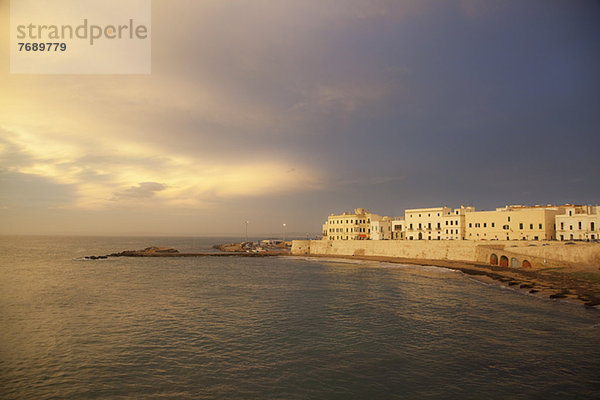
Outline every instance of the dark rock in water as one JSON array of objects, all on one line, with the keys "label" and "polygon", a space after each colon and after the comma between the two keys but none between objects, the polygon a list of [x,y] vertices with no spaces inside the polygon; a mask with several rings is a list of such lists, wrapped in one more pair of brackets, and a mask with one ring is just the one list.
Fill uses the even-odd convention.
[{"label": "dark rock in water", "polygon": [[86,256],[82,258],[86,260],[101,260],[106,259],[109,257],[107,256]]},{"label": "dark rock in water", "polygon": [[529,291],[529,293],[534,294],[539,292],[539,290],[533,289]]},{"label": "dark rock in water", "polygon": [[553,294],[549,296],[549,298],[554,299],[566,298],[567,296],[563,293],[556,293],[558,294]]},{"label": "dark rock in water", "polygon": [[522,284],[521,283],[520,288],[525,289],[529,289],[533,288],[533,285],[531,284]]},{"label": "dark rock in water", "polygon": [[167,247],[161,247],[151,246],[153,247],[148,247],[142,250],[126,250],[119,253],[113,253],[107,256],[110,257],[138,257],[149,256],[159,254],[176,254],[180,252],[175,249]]},{"label": "dark rock in water", "polygon": [[509,283],[508,281],[508,286],[513,286],[519,284],[519,282],[514,281],[510,281]]}]

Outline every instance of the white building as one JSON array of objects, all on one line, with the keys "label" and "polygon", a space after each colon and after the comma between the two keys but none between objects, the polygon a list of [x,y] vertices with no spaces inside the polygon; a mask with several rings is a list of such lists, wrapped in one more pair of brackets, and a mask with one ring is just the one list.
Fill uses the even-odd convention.
[{"label": "white building", "polygon": [[564,213],[564,206],[555,206],[551,205],[543,206],[538,205],[534,206],[512,205],[498,208],[494,211],[485,211],[469,212],[465,214],[465,239],[470,240],[550,240],[556,239],[555,232],[555,216]]},{"label": "white building", "polygon": [[372,217],[371,221],[371,225],[370,240],[390,240],[392,237],[392,218],[388,216],[378,218],[376,217]]},{"label": "white building", "polygon": [[329,240],[366,240],[370,238],[371,230],[371,220],[380,220],[382,217],[376,214],[372,214],[368,209],[356,208],[353,213],[345,212],[339,215],[331,214],[328,218],[327,222],[323,225],[323,238]]},{"label": "white building", "polygon": [[392,239],[395,240],[404,240],[405,238],[405,221],[403,217],[399,217],[392,220]]},{"label": "white building", "polygon": [[465,207],[464,205],[459,208],[453,210],[451,214],[444,214],[442,217],[442,228],[443,226],[442,239],[445,240],[465,240],[465,217],[466,213],[472,212],[476,211],[474,207]]},{"label": "white building", "polygon": [[556,240],[583,240],[587,241],[600,239],[600,206],[566,206],[565,213],[555,216],[556,236]]},{"label": "white building", "polygon": [[448,216],[452,214],[451,208],[445,207],[413,209],[405,210],[405,221],[406,231],[405,240],[443,240],[443,232],[444,216]]}]

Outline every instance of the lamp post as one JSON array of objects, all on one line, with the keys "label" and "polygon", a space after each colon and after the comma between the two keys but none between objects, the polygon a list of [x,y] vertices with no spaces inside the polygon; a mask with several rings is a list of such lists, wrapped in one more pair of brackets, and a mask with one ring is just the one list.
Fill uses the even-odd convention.
[{"label": "lamp post", "polygon": [[248,242],[248,225],[249,221],[245,221],[245,241]]},{"label": "lamp post", "polygon": [[286,223],[283,223],[283,242],[285,242],[286,230]]}]

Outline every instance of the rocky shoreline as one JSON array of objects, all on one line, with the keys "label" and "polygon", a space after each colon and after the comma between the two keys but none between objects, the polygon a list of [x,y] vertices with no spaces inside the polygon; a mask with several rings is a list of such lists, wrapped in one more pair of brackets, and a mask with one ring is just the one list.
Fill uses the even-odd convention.
[{"label": "rocky shoreline", "polygon": [[557,269],[535,270],[513,269],[474,263],[443,260],[431,260],[376,256],[311,255],[308,257],[323,258],[335,258],[354,259],[404,264],[436,266],[460,271],[481,281],[498,284],[539,297],[564,300],[584,305],[585,307],[600,309],[600,274],[591,271],[585,276],[581,270]]}]

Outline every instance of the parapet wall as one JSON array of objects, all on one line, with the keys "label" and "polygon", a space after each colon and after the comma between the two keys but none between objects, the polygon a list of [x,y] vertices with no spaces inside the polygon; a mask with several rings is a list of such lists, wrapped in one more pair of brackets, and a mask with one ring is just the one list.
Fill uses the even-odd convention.
[{"label": "parapet wall", "polygon": [[340,241],[318,240],[295,240],[292,246],[292,254],[299,255],[366,256],[379,256],[431,260],[443,260],[473,262],[485,264],[489,264],[494,257],[500,260],[503,256],[516,265],[522,266],[525,262],[534,268],[540,268],[554,266],[600,266],[600,244],[590,243],[579,243],[571,245],[566,245],[562,242],[554,242],[496,241],[492,242],[468,241],[398,241],[394,240],[378,241]]}]

